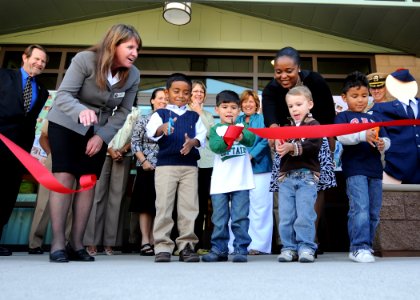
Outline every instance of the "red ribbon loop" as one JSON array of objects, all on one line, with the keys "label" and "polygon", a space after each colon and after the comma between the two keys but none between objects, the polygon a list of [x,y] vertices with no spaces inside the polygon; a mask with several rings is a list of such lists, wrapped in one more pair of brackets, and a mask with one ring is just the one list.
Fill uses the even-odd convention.
[{"label": "red ribbon loop", "polygon": [[4,143],[33,176],[36,180],[46,188],[52,191],[65,194],[69,194],[83,191],[88,190],[94,187],[97,179],[95,174],[84,175],[80,177],[80,189],[76,190],[70,189],[61,184],[53,175],[50,171],[43,166],[39,161],[9,139],[0,133],[0,138]]}]

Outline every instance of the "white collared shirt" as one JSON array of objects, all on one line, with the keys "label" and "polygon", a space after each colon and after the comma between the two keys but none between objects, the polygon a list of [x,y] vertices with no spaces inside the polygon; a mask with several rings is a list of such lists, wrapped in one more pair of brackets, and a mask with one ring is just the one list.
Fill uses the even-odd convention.
[{"label": "white collared shirt", "polygon": [[118,72],[114,75],[116,76],[112,76],[111,70],[109,70],[107,77],[107,79],[111,86],[112,86],[119,82],[120,81],[119,77],[119,73]]},{"label": "white collared shirt", "polygon": [[[146,131],[149,138],[157,142],[163,135],[158,137],[154,137],[157,130],[163,123],[163,121],[157,112],[152,114],[152,115],[146,127]],[[196,138],[200,143],[200,147],[195,147],[198,149],[204,147],[206,142],[206,136],[207,130],[200,117],[196,123],[195,128],[196,136],[191,138]],[[180,116],[187,112],[187,105],[179,107],[172,104],[167,104],[166,109],[170,110]]]}]

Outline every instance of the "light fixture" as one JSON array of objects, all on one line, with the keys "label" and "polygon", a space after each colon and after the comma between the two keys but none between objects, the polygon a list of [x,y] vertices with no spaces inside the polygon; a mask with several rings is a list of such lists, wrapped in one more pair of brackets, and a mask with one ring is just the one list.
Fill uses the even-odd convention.
[{"label": "light fixture", "polygon": [[167,22],[172,24],[175,25],[183,25],[188,24],[191,20],[191,2],[165,2],[164,4],[163,17]]}]

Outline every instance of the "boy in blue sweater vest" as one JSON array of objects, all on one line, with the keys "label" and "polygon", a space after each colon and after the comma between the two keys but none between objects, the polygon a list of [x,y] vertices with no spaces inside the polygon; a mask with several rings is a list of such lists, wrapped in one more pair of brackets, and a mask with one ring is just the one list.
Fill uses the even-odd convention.
[{"label": "boy in blue sweater vest", "polygon": [[177,224],[179,232],[179,236],[176,240],[177,247],[180,251],[179,261],[188,262],[199,262],[199,257],[193,250],[198,239],[194,232],[195,220],[198,214],[198,174],[197,161],[200,157],[198,148],[205,146],[206,129],[199,116],[196,112],[188,110],[186,105],[190,101],[192,85],[191,81],[184,74],[174,73],[167,80],[165,93],[168,98],[169,103],[166,108],[157,110],[152,116],[146,127],[148,136],[152,139],[157,140],[159,145],[155,175],[156,203],[156,214],[153,231],[155,243],[155,262],[170,262],[175,243],[169,237],[174,224],[172,217],[175,203],[177,203]]},{"label": "boy in blue sweater vest", "polygon": [[[343,144],[342,165],[343,174],[346,179],[347,193],[349,200],[348,225],[348,232],[350,240],[350,251],[349,258],[356,262],[366,263],[375,261],[372,251],[372,245],[378,223],[382,200],[382,181],[383,167],[381,161],[381,153],[389,148],[390,142],[388,138],[379,138],[374,128],[369,130],[336,137]],[[368,104],[368,82],[366,76],[357,70],[346,77],[342,91],[342,98],[348,105],[348,110],[340,113],[336,116],[335,123],[367,123],[376,121],[372,115],[364,112]],[[382,129],[378,135],[383,134]]]}]

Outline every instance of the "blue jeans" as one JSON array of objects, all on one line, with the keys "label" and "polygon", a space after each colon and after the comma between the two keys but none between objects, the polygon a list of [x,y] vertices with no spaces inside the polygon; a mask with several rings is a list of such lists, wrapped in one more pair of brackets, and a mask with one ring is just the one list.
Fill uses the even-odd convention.
[{"label": "blue jeans", "polygon": [[[213,208],[212,221],[214,227],[211,239],[212,249],[210,250],[220,255],[228,255],[229,229],[228,224],[231,217],[231,229],[235,237],[233,243],[234,253],[243,254],[248,254],[247,248],[251,242],[251,239],[248,233],[249,225],[249,221],[248,217],[249,211],[249,190],[242,190],[226,193],[212,195],[212,204]],[[229,201],[231,201],[231,206],[229,209]]]},{"label": "blue jeans", "polygon": [[317,181],[312,172],[306,169],[299,169],[288,172],[286,176],[279,182],[279,216],[280,220],[279,229],[281,239],[283,246],[282,250],[293,250],[299,253],[305,250],[314,253],[317,248],[315,241],[315,222],[317,217],[314,206],[317,196]]},{"label": "blue jeans", "polygon": [[379,223],[380,211],[382,203],[382,180],[361,175],[357,175],[346,178],[347,193],[350,203],[349,202],[348,223],[348,232],[350,240],[350,251],[355,251],[361,249],[371,250],[377,226]]}]

